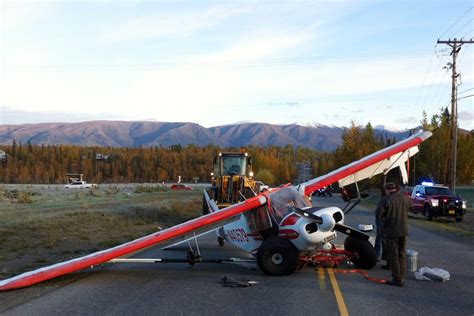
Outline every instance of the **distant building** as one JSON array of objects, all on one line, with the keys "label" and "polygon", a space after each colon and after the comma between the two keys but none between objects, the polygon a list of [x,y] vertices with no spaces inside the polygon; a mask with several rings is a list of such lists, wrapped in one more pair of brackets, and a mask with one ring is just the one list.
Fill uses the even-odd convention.
[{"label": "distant building", "polygon": [[101,161],[103,161],[108,160],[109,156],[108,155],[104,155],[100,153],[96,153],[96,155],[95,159]]},{"label": "distant building", "polygon": [[297,175],[297,176],[294,182],[295,184],[299,184],[312,179],[312,170],[311,163],[307,162],[302,162],[300,163],[296,163]]}]

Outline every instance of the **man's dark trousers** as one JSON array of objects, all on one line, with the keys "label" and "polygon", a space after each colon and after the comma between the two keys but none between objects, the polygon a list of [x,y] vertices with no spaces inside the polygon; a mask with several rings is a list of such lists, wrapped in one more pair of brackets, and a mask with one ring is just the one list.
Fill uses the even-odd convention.
[{"label": "man's dark trousers", "polygon": [[405,278],[406,270],[407,266],[406,251],[406,245],[407,237],[383,237],[383,245],[384,256],[389,266],[392,273],[393,280],[403,282]]}]

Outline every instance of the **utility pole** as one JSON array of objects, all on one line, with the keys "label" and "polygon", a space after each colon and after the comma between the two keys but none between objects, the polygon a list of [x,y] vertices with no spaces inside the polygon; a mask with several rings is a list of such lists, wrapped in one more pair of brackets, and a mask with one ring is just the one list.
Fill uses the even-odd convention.
[{"label": "utility pole", "polygon": [[446,44],[452,48],[451,54],[452,58],[452,63],[448,63],[448,67],[452,69],[452,79],[451,102],[451,119],[450,142],[450,152],[451,154],[449,166],[450,166],[450,173],[448,186],[453,190],[453,193],[455,193],[456,180],[456,172],[457,150],[457,136],[458,132],[457,123],[458,120],[457,115],[457,79],[460,74],[456,70],[456,60],[459,52],[463,44],[474,44],[474,39],[467,40],[459,39],[454,38],[453,40],[439,40],[438,38],[437,44]]}]

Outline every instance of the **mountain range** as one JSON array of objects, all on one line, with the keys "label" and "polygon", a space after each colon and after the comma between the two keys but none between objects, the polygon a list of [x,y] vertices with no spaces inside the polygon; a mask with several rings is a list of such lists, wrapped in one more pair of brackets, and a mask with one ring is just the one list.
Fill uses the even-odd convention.
[{"label": "mountain range", "polygon": [[[237,147],[251,145],[268,146],[266,145],[284,146],[288,144],[307,147],[322,151],[332,151],[341,144],[341,136],[346,128],[316,124],[311,126],[304,126],[295,124],[279,125],[264,123],[240,123],[206,128],[194,123],[180,123],[145,121],[90,121],[77,123],[50,123],[11,125],[0,125],[0,144],[10,144],[15,140],[16,142],[49,145],[64,144],[86,146],[139,147],[181,145],[193,144],[203,146],[211,144],[223,147]],[[408,135],[407,131],[398,132],[376,127],[376,133],[382,133],[390,138],[401,139]]]}]

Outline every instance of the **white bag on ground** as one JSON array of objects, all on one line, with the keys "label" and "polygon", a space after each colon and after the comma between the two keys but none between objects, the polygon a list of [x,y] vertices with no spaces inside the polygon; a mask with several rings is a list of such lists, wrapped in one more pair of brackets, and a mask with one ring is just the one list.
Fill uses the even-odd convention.
[{"label": "white bag on ground", "polygon": [[448,271],[438,268],[421,267],[418,271],[419,272],[414,272],[415,276],[416,279],[421,280],[433,281],[442,282],[446,281],[450,279],[450,275]]}]

